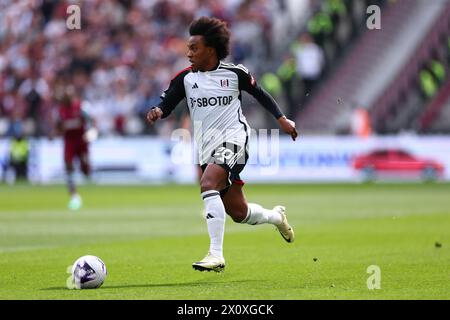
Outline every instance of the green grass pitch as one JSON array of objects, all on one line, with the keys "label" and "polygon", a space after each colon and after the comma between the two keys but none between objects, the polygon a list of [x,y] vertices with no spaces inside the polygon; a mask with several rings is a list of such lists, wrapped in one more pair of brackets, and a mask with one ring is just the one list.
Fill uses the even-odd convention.
[{"label": "green grass pitch", "polygon": [[[224,247],[227,265],[224,273],[202,273],[192,269],[191,264],[206,255],[209,244],[205,220],[201,216],[202,202],[197,186],[80,186],[85,206],[78,213],[66,210],[67,196],[63,186],[0,185],[0,299],[225,299],[446,299],[450,297],[450,184],[392,184],[357,185],[249,185],[245,187],[247,199],[267,207],[283,203],[287,208],[287,215],[296,232],[296,241],[291,244],[286,243],[272,225],[251,226],[236,224],[227,218]],[[87,254],[97,255],[105,262],[109,273],[103,287],[93,290],[70,290],[66,288],[67,268],[79,257]],[[380,267],[380,289],[369,290],[367,268],[372,265]]]}]

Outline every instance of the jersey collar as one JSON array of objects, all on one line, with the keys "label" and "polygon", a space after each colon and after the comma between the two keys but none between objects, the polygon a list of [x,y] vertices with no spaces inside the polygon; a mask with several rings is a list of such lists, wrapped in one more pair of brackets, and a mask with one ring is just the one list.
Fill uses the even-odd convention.
[{"label": "jersey collar", "polygon": [[221,62],[220,59],[216,66],[211,69],[212,70],[202,71],[200,71],[198,70],[194,72],[201,72],[206,73],[215,71],[219,69],[222,64],[222,60]]}]

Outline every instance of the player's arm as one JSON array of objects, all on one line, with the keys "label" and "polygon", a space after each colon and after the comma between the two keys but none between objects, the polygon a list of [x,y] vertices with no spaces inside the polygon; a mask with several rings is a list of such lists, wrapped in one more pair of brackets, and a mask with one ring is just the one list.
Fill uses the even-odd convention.
[{"label": "player's arm", "polygon": [[85,125],[85,132],[83,135],[83,139],[87,142],[93,142],[97,139],[99,134],[98,132],[97,125],[95,119],[91,116],[87,110],[85,106],[81,108],[81,116]]},{"label": "player's arm", "polygon": [[277,119],[280,126],[283,131],[290,135],[295,142],[296,137],[297,139],[298,134],[295,127],[295,122],[287,118],[281,111],[278,105],[271,95],[265,90],[259,86],[253,77],[250,73],[243,70],[238,71],[239,80],[239,84],[240,90],[243,90],[247,92],[251,95],[267,110]]},{"label": "player's arm", "polygon": [[185,69],[171,80],[168,90],[165,90],[161,96],[162,101],[158,105],[151,108],[147,115],[147,120],[149,124],[153,124],[157,120],[165,118],[171,113],[182,99],[186,97],[184,86],[184,77],[191,69]]},{"label": "player's arm", "polygon": [[94,120],[88,112],[86,108],[85,107],[81,107],[81,117],[85,125],[89,128],[95,126],[95,124]]}]

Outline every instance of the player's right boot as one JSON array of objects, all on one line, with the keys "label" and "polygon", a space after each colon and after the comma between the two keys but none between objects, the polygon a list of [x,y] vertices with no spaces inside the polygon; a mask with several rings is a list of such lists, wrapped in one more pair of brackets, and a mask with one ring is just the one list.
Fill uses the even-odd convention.
[{"label": "player's right boot", "polygon": [[211,271],[220,272],[224,271],[225,265],[225,260],[210,253],[209,253],[200,261],[196,262],[192,264],[192,266],[195,270],[204,271]]},{"label": "player's right boot", "polygon": [[78,210],[80,209],[82,205],[82,201],[81,197],[77,194],[73,194],[75,195],[72,195],[68,205],[68,208],[71,210]]},{"label": "player's right boot", "polygon": [[273,210],[279,212],[282,218],[282,222],[278,225],[276,226],[281,235],[288,243],[292,243],[294,241],[295,237],[293,229],[288,223],[287,218],[285,212],[285,207],[279,205],[274,207]]}]

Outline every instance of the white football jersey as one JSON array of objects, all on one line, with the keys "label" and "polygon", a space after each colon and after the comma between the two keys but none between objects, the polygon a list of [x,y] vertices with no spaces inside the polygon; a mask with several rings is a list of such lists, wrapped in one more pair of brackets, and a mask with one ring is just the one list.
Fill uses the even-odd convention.
[{"label": "white football jersey", "polygon": [[220,62],[216,69],[204,72],[194,71],[190,68],[185,69],[172,79],[169,87],[161,97],[163,99],[159,106],[163,112],[163,118],[167,117],[170,113],[182,99],[186,98],[187,104],[190,114],[201,165],[207,163],[215,149],[224,143],[231,143],[241,147],[242,152],[247,152],[250,132],[250,128],[245,117],[242,112],[241,103],[241,90],[245,90],[254,96],[258,101],[278,118],[283,116],[272,97],[259,87],[246,68],[241,65],[228,64]]}]

